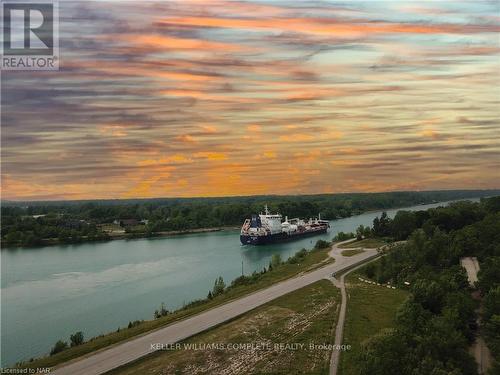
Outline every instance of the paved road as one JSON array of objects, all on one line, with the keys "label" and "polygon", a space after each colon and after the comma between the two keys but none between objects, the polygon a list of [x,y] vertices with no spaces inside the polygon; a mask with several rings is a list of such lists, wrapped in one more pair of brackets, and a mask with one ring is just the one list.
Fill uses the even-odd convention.
[{"label": "paved road", "polygon": [[328,278],[334,273],[351,266],[368,258],[375,254],[377,250],[369,250],[351,257],[342,257],[336,246],[329,254],[336,259],[334,263],[311,272],[292,278],[228,303],[203,312],[199,314],[144,335],[95,353],[85,358],[68,363],[54,370],[51,374],[62,375],[94,375],[101,374],[149,354],[157,350],[153,345],[158,344],[172,344],[199,333],[253,309],[276,298],[322,279]]},{"label": "paved road", "polygon": [[[376,253],[369,249],[364,250],[369,252],[372,259],[365,258],[362,263],[350,269],[338,278],[332,278],[334,285],[341,289],[341,298],[342,298],[338,320],[335,332],[335,339],[334,344],[336,348],[343,344],[343,333],[345,322],[347,299],[345,284],[345,277],[351,272],[363,266],[367,263],[378,258]],[[331,354],[330,367],[330,375],[336,375],[337,373],[340,355],[341,351],[334,349]],[[339,253],[344,249],[340,249],[334,245],[331,252],[331,256],[336,256],[335,252]]]}]

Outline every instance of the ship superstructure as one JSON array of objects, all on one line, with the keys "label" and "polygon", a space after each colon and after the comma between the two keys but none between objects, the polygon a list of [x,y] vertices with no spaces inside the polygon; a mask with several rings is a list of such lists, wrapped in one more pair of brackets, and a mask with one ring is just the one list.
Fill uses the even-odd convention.
[{"label": "ship superstructure", "polygon": [[270,213],[266,204],[264,213],[257,215],[252,215],[251,219],[246,219],[241,229],[240,238],[242,244],[258,245],[285,241],[295,239],[306,236],[326,233],[330,226],[328,221],[321,219],[320,215],[316,218],[312,218],[305,220],[298,218],[288,219],[287,215],[282,222],[282,215]]}]

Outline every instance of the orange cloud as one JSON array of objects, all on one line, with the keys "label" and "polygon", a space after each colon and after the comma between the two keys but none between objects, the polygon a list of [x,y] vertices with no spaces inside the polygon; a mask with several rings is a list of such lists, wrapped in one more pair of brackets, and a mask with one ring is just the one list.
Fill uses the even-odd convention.
[{"label": "orange cloud", "polygon": [[286,99],[292,101],[298,101],[317,100],[326,99],[333,96],[338,96],[343,94],[342,90],[332,89],[327,89],[318,87],[314,87],[309,89],[297,89],[294,93],[286,95]]},{"label": "orange cloud", "polygon": [[213,161],[218,161],[225,160],[227,159],[227,155],[226,153],[218,152],[196,152],[194,155],[195,157],[202,158]]},{"label": "orange cloud", "polygon": [[159,90],[160,95],[175,97],[187,97],[204,100],[220,101],[225,102],[248,103],[254,103],[259,100],[251,98],[240,97],[236,95],[232,95],[218,94],[204,91],[200,90],[180,89],[170,89],[166,90]]},{"label": "orange cloud", "polygon": [[277,155],[276,152],[272,151],[266,151],[262,154],[267,158],[272,159],[276,158]]},{"label": "orange cloud", "polygon": [[174,138],[177,142],[178,141],[185,143],[195,143],[196,141],[196,139],[192,136],[188,134],[184,134],[182,135],[177,136]]},{"label": "orange cloud", "polygon": [[127,132],[123,129],[125,129],[125,127],[121,125],[107,124],[106,125],[102,125],[98,127],[100,134],[110,135],[114,137],[123,137],[127,135]]},{"label": "orange cloud", "polygon": [[109,61],[102,60],[97,64],[86,61],[73,61],[65,62],[65,67],[76,69],[83,69],[88,72],[94,71],[107,74],[111,77],[117,75],[128,77],[138,76],[143,77],[181,81],[194,81],[203,82],[212,81],[220,79],[219,75],[209,74],[205,72],[183,70],[177,67],[177,70],[168,70],[156,64],[150,64],[146,62],[132,62],[134,63],[123,62],[119,64]]},{"label": "orange cloud", "polygon": [[176,164],[183,164],[192,162],[192,160],[180,154],[175,154],[167,157],[163,157],[159,159],[150,159],[142,160],[137,162],[137,165],[142,166],[149,166],[154,165],[171,163]]},{"label": "orange cloud", "polygon": [[434,130],[429,128],[424,130],[420,133],[422,136],[430,138],[437,139],[439,138],[439,134],[435,131]]},{"label": "orange cloud", "polygon": [[207,134],[214,134],[218,132],[218,131],[217,127],[209,125],[201,125],[200,127],[202,131],[203,132]]},{"label": "orange cloud", "polygon": [[313,135],[302,133],[297,133],[295,134],[283,135],[279,137],[280,140],[286,142],[296,142],[309,141],[314,139]]},{"label": "orange cloud", "polygon": [[249,125],[248,127],[247,125],[247,130],[251,132],[260,132],[262,128],[260,125]]},{"label": "orange cloud", "polygon": [[243,48],[237,44],[210,41],[201,39],[180,38],[171,36],[148,34],[128,34],[119,36],[113,35],[112,38],[117,38],[128,43],[132,43],[141,47],[170,50],[218,51],[238,51]]},{"label": "orange cloud", "polygon": [[500,29],[499,25],[473,25],[435,24],[372,22],[342,22],[326,18],[271,18],[267,19],[259,18],[252,19],[244,18],[230,18],[210,17],[178,17],[166,18],[159,21],[158,24],[163,25],[179,25],[197,27],[230,28],[243,29],[267,29],[282,30],[312,34],[325,35],[344,37],[358,37],[370,34],[381,33],[435,34],[444,33],[460,34],[486,32],[498,32]]},{"label": "orange cloud", "polygon": [[330,139],[332,139],[336,140],[342,138],[344,135],[344,133],[340,131],[332,130],[327,133],[327,137]]}]

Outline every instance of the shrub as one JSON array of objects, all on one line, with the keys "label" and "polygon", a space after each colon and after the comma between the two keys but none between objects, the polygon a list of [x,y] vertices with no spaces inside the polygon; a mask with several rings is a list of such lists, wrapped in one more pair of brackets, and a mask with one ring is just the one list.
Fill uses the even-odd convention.
[{"label": "shrub", "polygon": [[84,337],[83,332],[79,331],[74,334],[70,335],[71,348],[72,347],[77,346],[83,344],[84,341]]},{"label": "shrub", "polygon": [[164,303],[162,302],[159,310],[155,310],[154,314],[154,318],[157,319],[163,316],[165,316],[169,314],[169,310],[167,310]]},{"label": "shrub", "polygon": [[274,254],[271,259],[269,267],[270,269],[274,269],[281,265],[283,262],[281,258],[280,254]]},{"label": "shrub", "polygon": [[214,286],[212,292],[213,297],[214,297],[223,293],[226,286],[222,276],[219,276],[215,281]]},{"label": "shrub", "polygon": [[336,241],[343,241],[354,238],[355,236],[355,234],[351,232],[347,233],[343,232],[339,232],[334,238],[333,240]]},{"label": "shrub", "polygon": [[315,249],[322,249],[326,248],[330,246],[330,242],[322,240],[318,240],[315,245],[314,248]]},{"label": "shrub", "polygon": [[293,256],[288,258],[287,263],[291,264],[295,264],[300,262],[307,254],[307,250],[303,248],[299,251]]},{"label": "shrub", "polygon": [[136,321],[129,321],[128,327],[129,329],[137,326],[141,324],[144,321],[138,320],[134,320]]},{"label": "shrub", "polygon": [[53,355],[63,351],[64,350],[68,348],[68,346],[67,342],[60,340],[58,340],[53,347],[50,352],[50,355]]}]

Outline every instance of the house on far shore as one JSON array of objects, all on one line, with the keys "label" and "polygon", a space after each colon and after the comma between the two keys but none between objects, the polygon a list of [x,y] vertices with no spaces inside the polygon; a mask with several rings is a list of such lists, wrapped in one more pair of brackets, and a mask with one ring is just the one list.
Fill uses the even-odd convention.
[{"label": "house on far shore", "polygon": [[147,225],[149,221],[149,220],[144,219],[140,220],[134,219],[115,219],[113,222],[113,224],[118,225],[121,227],[130,227],[140,225]]},{"label": "house on far shore", "polygon": [[136,226],[140,224],[139,220],[135,219],[115,219],[113,223],[122,227],[125,227]]}]

